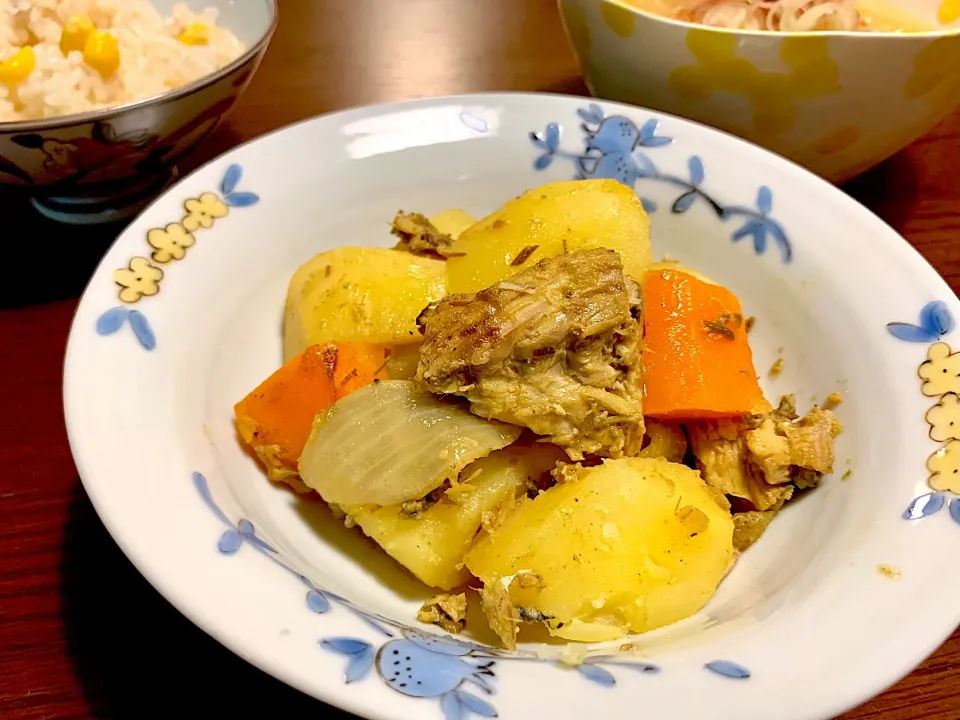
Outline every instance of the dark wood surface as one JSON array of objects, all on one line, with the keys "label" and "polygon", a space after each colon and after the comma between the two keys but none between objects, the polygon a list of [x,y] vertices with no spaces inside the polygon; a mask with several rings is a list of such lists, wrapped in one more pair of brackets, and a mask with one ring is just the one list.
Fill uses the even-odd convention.
[{"label": "dark wood surface", "polygon": [[[216,644],[169,605],[143,580],[111,541],[84,494],[68,448],[61,406],[61,370],[66,338],[78,296],[101,255],[120,227],[76,231],[37,220],[20,196],[0,188],[2,259],[0,266],[0,716],[5,720],[93,718],[132,720],[181,717],[185,714],[217,718],[318,713],[323,717],[343,716],[267,677]],[[472,91],[523,90],[586,93],[560,26],[554,0],[281,0],[282,21],[262,68],[229,120],[182,165],[185,172],[243,140],[319,113],[361,104]],[[960,285],[960,116],[958,112],[913,146],[844,188],[901,232],[941,272],[956,291]],[[960,632],[912,674],[880,697],[843,716],[844,720],[960,719]]]}]

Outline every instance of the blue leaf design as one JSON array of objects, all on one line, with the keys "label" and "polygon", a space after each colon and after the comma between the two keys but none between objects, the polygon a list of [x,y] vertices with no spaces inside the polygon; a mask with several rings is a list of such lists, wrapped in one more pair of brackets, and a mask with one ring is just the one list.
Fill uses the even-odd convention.
[{"label": "blue leaf design", "polygon": [[764,222],[759,222],[756,230],[753,235],[754,241],[754,249],[757,255],[761,255],[766,251],[767,243],[767,224]]},{"label": "blue leaf design", "polygon": [[640,139],[643,141],[648,140],[656,136],[656,132],[659,124],[657,119],[651,118],[643,124],[640,130]]},{"label": "blue leaf design", "polygon": [[463,691],[457,690],[455,694],[461,705],[465,707],[477,715],[482,717],[493,718],[497,717],[497,713],[494,707],[484,699]]},{"label": "blue leaf design", "polygon": [[587,663],[582,663],[577,666],[577,670],[585,677],[596,684],[606,687],[613,687],[616,683],[614,676],[608,671],[600,666]]},{"label": "blue leaf design", "polygon": [[560,138],[560,126],[556,123],[548,123],[546,130],[546,138],[547,148],[551,153],[555,153],[559,146]]},{"label": "blue leaf design", "polygon": [[718,675],[731,679],[746,679],[750,678],[751,674],[749,670],[743,666],[728,660],[716,660],[706,664],[705,669]]},{"label": "blue leaf design", "polygon": [[688,169],[690,174],[691,182],[694,186],[698,186],[704,181],[704,168],[701,159],[697,156],[693,155],[688,160]]},{"label": "blue leaf design", "polygon": [[672,143],[672,139],[667,137],[659,136],[655,136],[641,141],[639,144],[646,147],[660,147],[668,145]]},{"label": "blue leaf design", "polygon": [[760,212],[764,215],[768,215],[772,209],[772,193],[769,187],[765,186],[761,186],[758,191],[757,198],[757,206]]},{"label": "blue leaf design", "polygon": [[544,140],[539,133],[531,132],[529,134],[529,138],[533,144],[537,147],[541,149],[546,149],[546,144]]},{"label": "blue leaf design", "polygon": [[343,655],[357,655],[373,648],[370,644],[362,640],[355,638],[341,636],[328,638],[321,640],[320,645],[326,649],[336,652]]},{"label": "blue leaf design", "polygon": [[697,197],[696,191],[690,191],[685,193],[675,200],[671,207],[671,211],[676,214],[684,213],[690,208]]},{"label": "blue leaf design", "polygon": [[156,348],[156,338],[145,315],[139,311],[134,309],[129,311],[129,319],[131,327],[138,341],[144,349],[151,351]]},{"label": "blue leaf design", "polygon": [[252,523],[248,519],[242,518],[238,523],[237,528],[239,533],[243,536],[255,536],[255,529]]},{"label": "blue leaf design", "polygon": [[958,524],[960,524],[960,499],[954,498],[950,501],[949,508],[949,512],[952,519]]},{"label": "blue leaf design", "polygon": [[219,551],[224,554],[233,554],[238,551],[242,544],[243,540],[240,534],[232,528],[225,531],[221,536],[217,545]]},{"label": "blue leaf design", "polygon": [[886,325],[889,332],[896,338],[907,342],[920,343],[925,343],[935,341],[938,337],[925,329],[909,323],[891,322]]},{"label": "blue leaf design", "polygon": [[918,519],[931,516],[942,509],[945,502],[945,498],[941,493],[931,492],[913,499],[907,508],[902,514],[902,518],[909,520]]},{"label": "blue leaf design", "polygon": [[550,166],[555,156],[551,154],[544,154],[537,158],[533,165],[536,170],[543,170]]},{"label": "blue leaf design", "polygon": [[368,674],[374,664],[375,654],[371,646],[358,653],[350,655],[345,673],[345,683],[351,683],[361,679]]},{"label": "blue leaf design", "polygon": [[445,720],[463,720],[465,715],[464,712],[465,709],[457,696],[455,692],[448,692],[442,696],[440,702],[442,711],[443,711]]},{"label": "blue leaf design", "polygon": [[765,220],[763,224],[781,250],[784,263],[788,263],[792,261],[792,247],[785,233],[777,222],[770,220]]},{"label": "blue leaf design", "polygon": [[599,105],[595,103],[591,103],[589,106],[589,111],[593,122],[597,123],[601,123],[604,119],[605,115],[602,109]]},{"label": "blue leaf design", "polygon": [[209,483],[203,474],[199,472],[192,472],[192,479],[195,486],[203,501],[214,514],[225,524],[232,527],[232,524],[215,502],[209,489]]},{"label": "blue leaf design", "polygon": [[654,164],[644,152],[635,149],[631,154],[638,167],[638,175],[641,177],[657,177],[657,170]]},{"label": "blue leaf design", "polygon": [[650,199],[646,198],[641,198],[641,203],[645,211],[649,214],[655,212],[658,208],[658,204],[654,201]]},{"label": "blue leaf design", "polygon": [[260,201],[259,196],[253,193],[245,192],[238,192],[236,193],[232,193],[225,196],[226,203],[230,206],[239,208],[252,206]]},{"label": "blue leaf design", "polygon": [[596,122],[591,114],[589,110],[582,108],[578,108],[576,112],[581,119],[586,122]]},{"label": "blue leaf design", "polygon": [[235,190],[241,179],[243,174],[241,166],[237,164],[231,164],[226,171],[221,186],[222,193],[225,195],[229,195]]},{"label": "blue leaf design", "polygon": [[929,332],[937,336],[941,336],[951,331],[955,325],[955,321],[946,304],[942,301],[937,300],[929,303],[923,307],[920,314],[921,326]]},{"label": "blue leaf design", "polygon": [[739,241],[748,236],[753,236],[758,232],[761,222],[758,220],[751,220],[746,223],[738,230],[733,233],[731,237],[734,242]]},{"label": "blue leaf design", "polygon": [[330,604],[326,597],[318,591],[313,588],[306,593],[306,600],[308,608],[313,612],[319,614],[324,614],[330,610]]},{"label": "blue leaf design", "polygon": [[109,309],[98,318],[96,324],[96,331],[98,335],[105,336],[116,333],[123,325],[127,318],[129,311],[126,307],[120,306]]}]

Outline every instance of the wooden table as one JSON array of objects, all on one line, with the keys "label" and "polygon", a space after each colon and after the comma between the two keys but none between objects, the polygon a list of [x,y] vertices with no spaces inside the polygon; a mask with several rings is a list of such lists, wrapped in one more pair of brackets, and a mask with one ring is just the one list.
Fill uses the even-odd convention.
[{"label": "wooden table", "polygon": [[[38,221],[21,198],[0,190],[4,220],[0,299],[0,714],[4,720],[89,717],[124,720],[178,717],[185,712],[214,718],[270,716],[292,717],[299,712],[344,717],[275,681],[219,646],[167,604],[137,573],[108,536],[84,494],[68,448],[61,407],[61,369],[66,337],[79,293],[119,227],[79,231]],[[586,93],[560,26],[554,0],[281,0],[282,21],[262,69],[227,123],[184,164],[185,172],[243,140],[310,116],[348,106],[462,92],[510,89]],[[912,147],[844,188],[905,235],[958,290],[960,286],[960,116],[958,112]],[[960,719],[960,632],[912,675],[872,702],[843,716],[844,720]]]}]

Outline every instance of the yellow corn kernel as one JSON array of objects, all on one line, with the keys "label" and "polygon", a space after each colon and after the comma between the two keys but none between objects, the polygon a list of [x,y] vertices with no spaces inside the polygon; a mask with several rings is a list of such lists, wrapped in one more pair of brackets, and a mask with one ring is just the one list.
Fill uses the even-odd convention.
[{"label": "yellow corn kernel", "polygon": [[205,45],[209,44],[209,29],[206,25],[199,23],[194,23],[184,29],[180,34],[178,39],[182,44],[190,46]]},{"label": "yellow corn kernel", "polygon": [[20,49],[15,55],[0,63],[0,82],[13,85],[23,82],[33,72],[35,65],[35,55],[32,47],[27,46]]},{"label": "yellow corn kernel", "polygon": [[120,62],[118,43],[115,37],[107,32],[95,31],[89,35],[84,45],[83,54],[85,62],[96,70],[105,78],[110,76],[118,69]]},{"label": "yellow corn kernel", "polygon": [[88,38],[95,31],[95,27],[90,19],[84,16],[70,18],[65,24],[62,33],[60,43],[61,52],[66,56],[69,52],[76,51],[83,52]]}]

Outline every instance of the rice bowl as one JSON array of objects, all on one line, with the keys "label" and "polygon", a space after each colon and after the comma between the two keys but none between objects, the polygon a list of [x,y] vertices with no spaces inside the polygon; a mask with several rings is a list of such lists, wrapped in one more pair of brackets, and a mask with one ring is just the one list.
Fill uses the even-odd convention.
[{"label": "rice bowl", "polygon": [[184,2],[173,5],[171,16],[165,18],[149,0],[0,0],[0,123],[44,119],[108,108],[160,95],[225,67],[244,53],[245,46],[232,32],[217,25],[218,11],[211,7],[195,13]]}]

